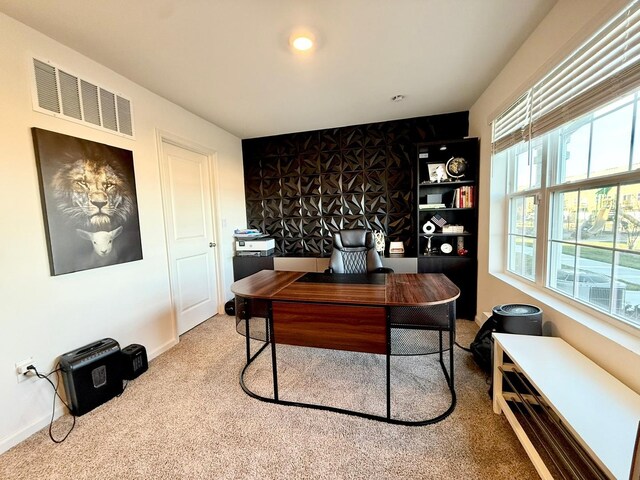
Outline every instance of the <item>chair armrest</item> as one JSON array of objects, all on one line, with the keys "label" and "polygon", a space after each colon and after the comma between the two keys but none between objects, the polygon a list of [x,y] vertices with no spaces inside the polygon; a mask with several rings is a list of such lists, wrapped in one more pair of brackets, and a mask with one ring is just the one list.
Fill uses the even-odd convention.
[{"label": "chair armrest", "polygon": [[376,269],[371,273],[394,273],[394,271],[392,268],[386,267],[380,267]]}]

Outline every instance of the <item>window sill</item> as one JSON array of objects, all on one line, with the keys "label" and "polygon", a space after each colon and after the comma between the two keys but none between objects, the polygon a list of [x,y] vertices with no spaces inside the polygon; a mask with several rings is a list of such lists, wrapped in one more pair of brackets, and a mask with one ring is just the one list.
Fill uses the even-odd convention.
[{"label": "window sill", "polygon": [[619,345],[623,348],[635,354],[640,356],[640,329],[624,323],[614,324],[615,320],[609,318],[605,315],[594,311],[585,306],[566,298],[547,289],[542,289],[538,285],[524,281],[518,277],[504,273],[492,272],[490,274],[499,280],[521,291],[537,301],[562,314],[585,327]]}]

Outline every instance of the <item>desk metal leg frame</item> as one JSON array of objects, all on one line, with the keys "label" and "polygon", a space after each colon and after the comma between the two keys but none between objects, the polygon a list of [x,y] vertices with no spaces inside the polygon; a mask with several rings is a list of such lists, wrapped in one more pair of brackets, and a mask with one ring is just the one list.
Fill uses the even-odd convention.
[{"label": "desk metal leg frame", "polygon": [[390,311],[387,307],[387,321],[386,336],[387,340],[386,351],[386,398],[387,402],[386,411],[386,417],[387,421],[391,421],[391,390],[390,379],[391,347],[391,324]]},{"label": "desk metal leg frame", "polygon": [[[250,339],[251,341],[250,330],[250,321],[251,317],[250,310],[248,306],[248,299],[243,299],[244,304],[243,309],[245,324],[245,346],[246,350],[247,366],[256,358],[260,355],[265,348],[269,345],[268,341],[263,345],[259,349],[252,357],[251,352],[251,346]],[[269,324],[269,318],[265,318],[265,326],[267,339],[270,331]],[[241,382],[242,384],[242,377]]]},{"label": "desk metal leg frame", "polygon": [[276,349],[276,344],[273,323],[273,319],[271,306],[270,304],[268,317],[269,321],[269,333],[268,337],[271,344],[272,363],[273,379],[273,384],[274,400],[278,401],[279,398],[278,393],[277,366]]},{"label": "desk metal leg frame", "polygon": [[243,298],[243,308],[245,324],[245,333],[246,349],[247,363],[251,362],[250,341],[250,324],[249,324],[251,316],[247,304],[247,300]]},{"label": "desk metal leg frame", "polygon": [[[278,389],[276,347],[276,341],[273,326],[273,317],[270,305],[266,321],[268,329],[267,336],[267,341],[252,357],[250,351],[249,318],[246,318],[246,326],[245,333],[246,337],[247,361],[240,374],[240,385],[244,392],[251,397],[264,402],[288,406],[294,406],[329,411],[393,424],[409,426],[422,426],[437,423],[450,415],[455,408],[457,400],[454,385],[454,363],[453,352],[455,329],[455,305],[453,301],[449,306],[450,323],[449,336],[449,351],[450,363],[448,372],[444,362],[443,353],[442,331],[440,335],[439,361],[451,394],[451,403],[448,409],[441,414],[430,419],[419,421],[410,421],[391,418],[391,329],[389,309],[387,309],[387,338],[386,365],[386,416],[381,416],[324,405],[283,400],[279,398]],[[271,344],[274,398],[264,397],[253,392],[245,385],[244,376],[251,363]]]}]

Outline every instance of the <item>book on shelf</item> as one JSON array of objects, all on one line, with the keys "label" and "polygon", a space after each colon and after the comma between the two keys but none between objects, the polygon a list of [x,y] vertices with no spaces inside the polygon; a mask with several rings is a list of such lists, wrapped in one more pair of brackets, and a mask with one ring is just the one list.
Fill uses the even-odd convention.
[{"label": "book on shelf", "polygon": [[443,203],[434,203],[432,204],[419,204],[419,208],[420,210],[437,209],[442,208],[446,208],[446,205]]},{"label": "book on shelf", "polygon": [[457,208],[474,208],[474,200],[475,186],[463,186],[457,188],[454,192],[452,207]]}]

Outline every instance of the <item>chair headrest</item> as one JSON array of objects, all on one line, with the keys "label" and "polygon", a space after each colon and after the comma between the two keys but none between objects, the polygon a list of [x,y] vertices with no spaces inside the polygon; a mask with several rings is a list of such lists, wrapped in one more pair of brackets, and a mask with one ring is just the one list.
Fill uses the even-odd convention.
[{"label": "chair headrest", "polygon": [[356,248],[360,247],[373,248],[375,244],[373,236],[371,232],[364,229],[355,229],[351,230],[342,230],[334,234],[334,243],[337,248]]}]

